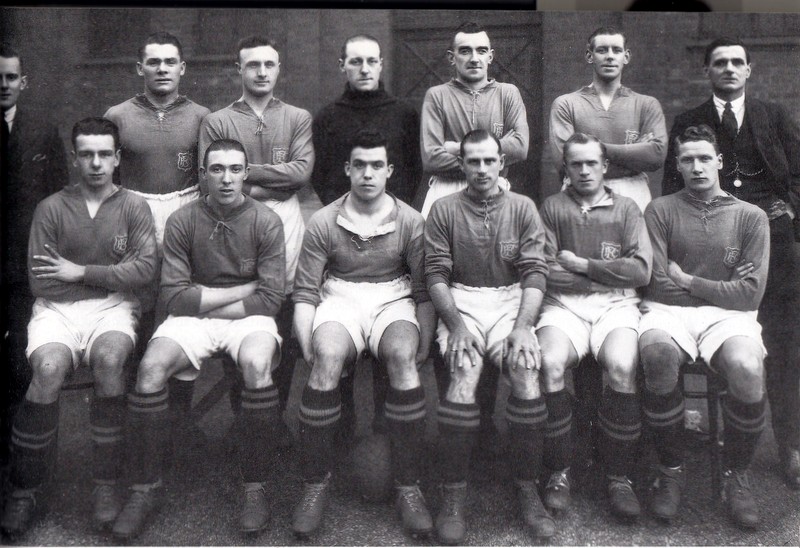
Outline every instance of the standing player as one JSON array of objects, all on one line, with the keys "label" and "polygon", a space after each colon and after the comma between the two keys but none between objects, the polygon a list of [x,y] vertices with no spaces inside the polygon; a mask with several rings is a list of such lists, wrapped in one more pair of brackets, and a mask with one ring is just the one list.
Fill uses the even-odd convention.
[{"label": "standing player", "polygon": [[384,135],[362,130],[352,140],[350,157],[343,167],[351,180],[351,192],[315,213],[309,225],[299,263],[295,294],[295,328],[304,356],[313,368],[300,405],[300,432],[304,453],[302,468],[305,483],[303,497],[294,512],[292,528],[297,536],[305,537],[316,531],[321,523],[329,489],[333,437],[342,410],[338,385],[343,368],[353,362],[365,347],[387,367],[390,380],[384,411],[391,448],[393,473],[397,491],[397,506],[404,526],[414,535],[429,533],[433,525],[418,484],[425,422],[425,396],[417,370],[427,357],[433,335],[434,312],[425,289],[423,219],[415,210],[386,192],[386,184],[394,169],[387,156],[388,145]]},{"label": "standing player", "polygon": [[542,207],[541,216],[546,235],[545,251],[549,268],[547,287],[537,331],[542,351],[542,371],[548,411],[548,423],[545,438],[544,462],[553,471],[545,491],[544,504],[552,510],[565,510],[569,504],[570,490],[568,471],[573,454],[571,439],[572,414],[570,396],[565,388],[564,374],[590,352],[608,373],[608,382],[599,409],[600,453],[608,478],[608,492],[613,513],[623,518],[636,518],[640,513],[640,507],[629,478],[634,464],[630,458],[642,431],[635,378],[638,365],[637,331],[640,317],[636,288],[648,284],[651,272],[652,251],[641,211],[633,200],[617,194],[604,185],[604,176],[609,164],[604,144],[593,136],[576,133],[564,143],[563,163],[570,185],[563,191],[546,199]]},{"label": "standing player", "polygon": [[660,463],[651,503],[653,514],[668,521],[677,514],[682,490],[685,486],[683,450],[684,399],[678,382],[680,365],[700,357],[727,380],[727,393],[723,401],[725,440],[723,451],[724,481],[723,497],[735,522],[742,527],[755,528],[759,521],[758,505],[751,490],[748,469],[765,423],[763,347],[756,315],[767,281],[770,236],[767,215],[758,207],[739,200],[721,189],[718,170],[725,169],[712,129],[705,125],[688,127],[677,139],[676,148],[678,169],[687,187],[677,193],[654,200],[647,208],[645,218],[653,248],[653,274],[642,304],[639,345],[645,380],[643,406],[645,418],[653,431]]},{"label": "standing player", "polygon": [[134,469],[130,498],[114,524],[113,535],[125,540],[138,536],[161,495],[162,484],[160,451],[169,436],[164,424],[169,409],[167,380],[176,375],[186,379],[196,378],[205,359],[221,351],[231,357],[242,371],[245,383],[241,393],[242,408],[235,421],[244,496],[239,528],[244,533],[258,532],[269,524],[269,509],[263,482],[267,479],[279,421],[277,388],[272,383],[271,372],[279,358],[281,340],[274,319],[284,296],[284,239],[280,219],[271,210],[242,193],[242,187],[248,176],[247,156],[241,144],[230,139],[211,142],[206,151],[201,171],[208,190],[207,196],[181,208],[169,218],[165,232],[161,295],[169,315],[153,334],[139,368],[135,392],[129,395],[128,407],[131,432],[130,447]]},{"label": "standing player", "polygon": [[122,465],[125,378],[124,366],[135,345],[140,306],[131,291],[152,283],[157,271],[157,256],[152,217],[145,201],[113,184],[113,174],[120,161],[117,127],[107,119],[87,118],[75,124],[72,134],[74,164],[80,181],[43,200],[35,210],[30,236],[28,258],[30,287],[36,299],[28,329],[27,355],[34,375],[13,425],[11,482],[13,490],[6,503],[0,528],[11,537],[25,532],[34,518],[40,489],[45,482],[57,433],[60,389],[69,372],[84,362],[92,369],[95,393],[89,417],[92,437],[93,521],[99,530],[112,524],[120,507],[115,488]]},{"label": "standing player", "polygon": [[[123,186],[146,200],[153,213],[159,256],[163,256],[162,244],[165,225],[168,217],[183,205],[196,199],[199,195],[196,151],[200,124],[210,110],[179,94],[179,83],[186,69],[181,42],[170,33],[160,32],[148,36],[141,46],[136,69],[144,84],[144,91],[132,98],[107,110],[104,116],[119,127],[122,150],[122,158],[119,180]],[[191,406],[194,384],[171,379],[170,397],[172,410],[176,413],[175,448],[181,450],[190,446],[186,434],[198,431],[187,428],[188,412]],[[150,303],[145,303],[140,329],[142,337],[137,354],[140,359],[156,325],[154,305],[158,287],[157,279],[152,288]]]},{"label": "standing player", "polygon": [[[230,105],[207,116],[201,127],[199,139],[199,157],[203,157],[206,149],[213,140],[226,138],[236,140],[243,145],[248,156],[250,170],[248,179],[244,184],[244,192],[269,207],[278,214],[283,224],[286,255],[285,288],[287,295],[291,293],[304,231],[304,224],[296,192],[309,182],[314,163],[311,115],[305,110],[286,104],[274,96],[274,90],[280,71],[280,59],[274,41],[263,37],[251,36],[240,41],[237,46],[237,67],[242,83],[242,97]],[[292,320],[292,304],[287,300],[276,318],[280,334],[287,342],[283,351],[281,365],[273,376],[281,397],[281,409],[285,408],[291,382],[294,363],[299,353],[291,338]]]},{"label": "standing player", "polygon": [[533,329],[545,289],[547,270],[544,254],[544,232],[534,203],[525,196],[500,189],[499,180],[505,159],[498,138],[484,129],[467,133],[461,143],[460,163],[468,183],[467,189],[435,202],[426,223],[426,277],[429,292],[440,319],[437,333],[438,343],[451,375],[450,385],[438,411],[441,473],[443,484],[442,507],[436,519],[436,531],[443,544],[460,544],[466,536],[465,507],[470,454],[478,433],[481,418],[475,391],[484,366],[503,368],[512,386],[506,410],[510,441],[510,458],[524,521],[536,537],[551,537],[555,532],[554,522],[542,505],[535,486],[541,463],[544,426],[547,420],[547,409],[539,389],[540,349]]},{"label": "standing player", "polygon": [[614,28],[602,27],[593,32],[587,43],[586,59],[593,69],[592,83],[575,92],[558,97],[552,104],[550,114],[550,144],[553,158],[560,160],[563,156],[564,143],[573,133],[580,132],[597,136],[606,147],[609,164],[604,184],[617,194],[633,198],[642,211],[651,199],[647,173],[661,169],[666,153],[666,142],[667,135],[664,117],[660,104],[655,98],[638,94],[621,84],[623,68],[632,58],[624,35]]},{"label": "standing player", "polygon": [[[508,166],[527,159],[529,135],[525,105],[516,86],[490,79],[488,73],[494,54],[488,33],[472,21],[459,25],[447,54],[450,64],[455,67],[456,75],[451,81],[431,88],[426,92],[421,115],[421,149],[423,169],[430,181],[419,190],[426,192],[421,211],[426,218],[435,199],[466,189],[467,183],[458,161],[461,140],[469,132],[478,128],[488,131],[500,140],[505,156],[505,168],[500,172],[499,185],[507,191],[511,185],[505,178]],[[499,372],[490,368],[484,375],[478,389],[482,420],[482,437],[490,447],[498,445],[492,417],[496,396]],[[435,367],[441,391],[447,380],[445,368],[441,362]]]},{"label": "standing player", "polygon": [[664,170],[664,194],[681,190],[683,182],[673,160],[677,153],[672,141],[689,126],[703,124],[715,129],[724,162],[720,183],[722,189],[740,199],[754,204],[766,211],[770,222],[771,241],[769,272],[765,294],[760,306],[758,319],[763,327],[764,342],[768,352],[765,362],[768,396],[770,403],[773,430],[778,443],[781,472],[786,483],[791,489],[800,489],[800,341],[800,257],[795,240],[799,236],[800,216],[800,128],[782,106],[760,100],[746,94],[746,83],[751,74],[749,53],[740,41],[722,37],[712,42],[705,50],[705,73],[712,87],[713,97],[703,104],[678,116],[672,128],[669,158]]},{"label": "standing player", "polygon": [[[380,78],[383,67],[380,45],[376,39],[368,35],[354,35],[344,41],[338,63],[347,80],[344,92],[336,101],[323,108],[315,118],[313,126],[313,136],[316,159],[311,181],[323,204],[329,204],[350,190],[350,180],[342,166],[349,161],[351,139],[360,129],[379,130],[387,139],[388,153],[394,167],[388,190],[399,200],[410,204],[420,179],[421,165],[419,142],[419,114],[413,106],[387,93]],[[342,379],[340,383],[343,407],[342,426],[352,431],[355,421],[353,398],[354,374]],[[388,386],[388,378],[384,365],[378,363],[373,369],[373,389],[375,409],[380,410],[383,406]],[[376,423],[380,422],[381,413],[376,413]]]},{"label": "standing player", "polygon": [[7,462],[12,420],[17,407],[22,400],[30,378],[25,352],[27,341],[27,328],[34,299],[28,283],[27,262],[28,237],[35,208],[40,201],[68,184],[69,177],[64,149],[56,127],[45,117],[38,117],[17,104],[20,94],[27,88],[28,78],[23,72],[22,57],[10,44],[1,43],[0,48],[0,109],[3,115],[0,161],[2,184],[0,188],[0,224],[1,273],[0,282],[0,310],[5,311],[0,322],[0,361],[3,365],[0,423],[0,459],[3,465]]}]

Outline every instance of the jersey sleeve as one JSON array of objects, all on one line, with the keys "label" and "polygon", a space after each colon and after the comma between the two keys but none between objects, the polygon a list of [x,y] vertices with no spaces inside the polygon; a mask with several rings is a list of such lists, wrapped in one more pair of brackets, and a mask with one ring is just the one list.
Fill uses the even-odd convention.
[{"label": "jersey sleeve", "polygon": [[425,274],[425,248],[424,225],[424,220],[420,216],[417,218],[412,217],[409,222],[410,228],[404,251],[405,261],[409,270],[412,282],[412,295],[414,300],[417,304],[431,300],[427,288]]},{"label": "jersey sleeve", "polygon": [[450,245],[450,230],[448,225],[447,210],[443,207],[441,201],[437,201],[433,205],[425,224],[425,276],[428,289],[439,282],[449,285],[451,279],[453,266],[452,251]]},{"label": "jersey sleeve", "polygon": [[307,303],[317,307],[321,301],[320,294],[320,288],[323,280],[323,276],[328,260],[330,245],[326,224],[322,215],[323,210],[319,210],[310,220],[303,238],[303,242],[299,256],[292,299],[296,303]]},{"label": "jersey sleeve", "polygon": [[620,165],[630,170],[650,172],[658,170],[663,166],[667,150],[667,135],[664,115],[660,103],[653,97],[643,97],[641,104],[641,116],[639,132],[641,136],[650,133],[654,136],[649,142],[625,144],[615,144],[605,143],[609,159],[612,163]]},{"label": "jersey sleeve", "polygon": [[[30,289],[34,296],[56,301],[69,301],[74,300],[74,284],[60,281],[55,279],[41,279],[36,277],[31,268],[37,265],[33,259],[33,255],[47,255],[45,244],[57,251],[60,231],[55,208],[51,206],[51,200],[46,199],[38,204],[34,212],[28,244],[28,272]],[[97,297],[105,296],[106,291],[98,292]]]},{"label": "jersey sleeve", "polygon": [[164,236],[164,255],[161,274],[160,297],[164,304],[168,313],[174,316],[195,316],[199,313],[202,289],[192,284],[191,271],[191,255],[193,232],[192,220],[185,215],[172,214],[167,220]]},{"label": "jersey sleeve", "polygon": [[283,227],[279,217],[275,214],[264,218],[259,218],[257,249],[258,253],[257,262],[258,287],[254,293],[242,300],[245,311],[248,315],[259,315],[274,316],[278,313],[285,295],[285,245]]},{"label": "jersey sleeve", "polygon": [[520,217],[521,222],[520,231],[520,250],[515,265],[520,276],[520,285],[523,289],[530,288],[536,288],[545,293],[548,269],[545,257],[545,234],[539,214],[532,201],[527,200],[521,204],[526,204]]},{"label": "jersey sleeve", "polygon": [[423,168],[426,172],[435,173],[459,169],[457,157],[447,152],[444,147],[445,138],[444,119],[444,110],[431,88],[427,91],[424,99],[421,116],[420,147]]},{"label": "jersey sleeve", "polygon": [[509,129],[500,139],[502,149],[506,159],[505,165],[510,165],[527,159],[529,143],[529,130],[526,109],[519,91],[517,87],[511,84],[506,84],[502,95],[504,119],[504,126]]},{"label": "jersey sleeve", "polygon": [[553,160],[557,165],[561,165],[562,161],[564,144],[574,132],[574,123],[572,111],[568,102],[563,96],[557,98],[551,105],[549,120],[549,139],[550,153]]},{"label": "jersey sleeve", "polygon": [[290,193],[296,192],[310,181],[314,165],[315,157],[312,133],[312,117],[307,111],[299,109],[290,119],[292,125],[288,161],[277,164],[260,164],[252,166],[248,183],[256,184],[270,190],[280,191]]},{"label": "jersey sleeve", "polygon": [[129,199],[124,209],[124,213],[127,217],[128,233],[127,250],[125,255],[119,263],[110,265],[86,265],[84,284],[100,286],[112,291],[124,291],[145,286],[154,281],[157,274],[158,264],[158,259],[154,223],[150,208],[143,199],[138,198],[135,200]]}]

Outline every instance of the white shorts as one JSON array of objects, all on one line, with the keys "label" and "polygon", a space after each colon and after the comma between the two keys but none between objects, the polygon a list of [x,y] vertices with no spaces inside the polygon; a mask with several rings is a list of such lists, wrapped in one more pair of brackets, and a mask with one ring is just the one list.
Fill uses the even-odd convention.
[{"label": "white shorts", "polygon": [[[478,338],[480,354],[498,366],[502,366],[502,342],[512,331],[517,317],[522,295],[522,290],[519,284],[497,288],[473,287],[455,283],[449,289],[467,329]],[[437,328],[437,340],[442,356],[447,355],[449,330],[440,318]]]},{"label": "white shorts", "polygon": [[223,350],[228,355],[238,364],[238,356],[243,340],[252,333],[263,332],[275,339],[277,343],[276,351],[272,363],[272,370],[280,363],[280,345],[282,341],[273,318],[268,316],[256,315],[234,320],[211,318],[199,318],[188,316],[174,316],[170,315],[156,330],[150,340],[162,337],[169,338],[179,345],[195,369],[178,373],[176,377],[182,380],[194,380],[199,376],[202,361]]},{"label": "white shorts", "polygon": [[344,327],[350,335],[358,355],[366,348],[377,358],[381,336],[394,321],[406,321],[419,328],[416,316],[416,308],[412,298],[411,281],[407,275],[387,282],[351,282],[328,276],[321,288],[321,301],[316,310],[313,325],[313,331],[325,322],[336,322]]},{"label": "white shorts", "polygon": [[681,348],[694,360],[699,356],[709,365],[714,354],[729,337],[744,336],[756,340],[766,356],[766,352],[761,339],[761,326],[757,321],[757,311],[736,311],[713,306],[687,307],[668,305],[644,299],[640,305],[642,314],[639,329],[639,336],[652,329],[660,329],[669,334]]},{"label": "white shorts", "polygon": [[590,352],[596,358],[607,336],[616,328],[628,328],[636,332],[639,326],[640,314],[639,307],[640,299],[633,288],[619,291],[588,294],[545,294],[536,331],[544,327],[555,327],[562,331],[570,340],[580,360]]},{"label": "white shorts", "polygon": [[145,199],[151,210],[153,217],[159,257],[163,257],[163,242],[165,226],[169,216],[181,207],[195,200],[199,197],[199,189],[198,184],[182,190],[164,194],[150,194],[131,190],[131,192]]},{"label": "white shorts", "polygon": [[32,316],[28,326],[28,344],[25,355],[29,358],[35,350],[48,343],[62,343],[71,350],[73,367],[77,368],[82,362],[88,364],[92,347],[97,338],[108,332],[120,332],[128,336],[135,346],[137,338],[136,331],[141,312],[139,302],[131,299],[122,293],[114,292],[103,298],[81,300],[73,302],[56,302],[41,298],[35,300],[32,310]]},{"label": "white shorts", "polygon": [[286,275],[286,287],[285,294],[289,295],[292,291],[299,256],[302,244],[305,227],[298,198],[296,194],[284,201],[269,199],[260,201],[274,211],[281,219],[283,226],[285,241]]},{"label": "white shorts", "polygon": [[[438,176],[434,175],[430,177],[428,184],[429,187],[421,211],[421,215],[426,219],[434,202],[443,197],[453,194],[462,190],[468,186],[466,180],[453,181],[440,179]],[[510,190],[511,184],[505,177],[500,177],[498,180],[499,187],[506,191]]]}]

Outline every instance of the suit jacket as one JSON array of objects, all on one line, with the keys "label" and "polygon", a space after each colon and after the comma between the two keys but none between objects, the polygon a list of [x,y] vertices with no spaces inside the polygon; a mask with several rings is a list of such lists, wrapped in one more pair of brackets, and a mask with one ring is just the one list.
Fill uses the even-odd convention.
[{"label": "suit jacket", "polygon": [[5,290],[11,285],[21,285],[27,289],[27,245],[34,211],[36,206],[41,200],[64,187],[70,180],[64,148],[56,127],[48,121],[37,117],[18,106],[7,146],[7,154],[3,154],[2,165],[2,193],[0,209],[2,217],[2,284]]},{"label": "suit jacket", "polygon": [[[770,172],[770,182],[774,185],[775,193],[793,206],[800,215],[800,128],[787,111],[778,103],[764,102],[746,95],[745,100],[745,112],[743,124],[748,124],[759,154]],[[675,138],[689,126],[706,124],[715,130],[719,124],[719,118],[712,98],[703,104],[676,117],[671,130],[662,186],[662,194],[666,195],[676,192],[684,187],[683,179],[677,169]]]}]

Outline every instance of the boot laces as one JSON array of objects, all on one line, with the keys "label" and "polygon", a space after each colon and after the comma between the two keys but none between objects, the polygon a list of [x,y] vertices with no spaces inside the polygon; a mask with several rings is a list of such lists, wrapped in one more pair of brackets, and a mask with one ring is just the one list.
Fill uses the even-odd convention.
[{"label": "boot laces", "polygon": [[420,512],[424,511],[424,498],[418,486],[402,486],[398,487],[399,493],[400,496],[406,505],[414,512]]}]

